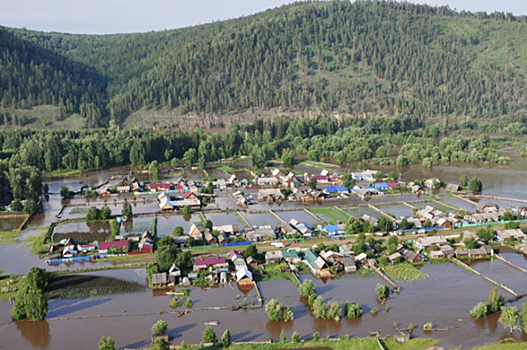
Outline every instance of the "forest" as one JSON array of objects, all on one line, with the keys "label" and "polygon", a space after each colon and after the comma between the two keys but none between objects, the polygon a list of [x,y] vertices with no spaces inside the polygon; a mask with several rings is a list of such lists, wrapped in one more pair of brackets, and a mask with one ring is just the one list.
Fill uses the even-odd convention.
[{"label": "forest", "polygon": [[[81,115],[87,128],[118,126],[133,112],[163,109],[172,112],[175,123],[180,115],[215,115],[226,124],[231,114],[256,115],[263,110],[300,116],[357,117],[413,115],[423,120],[458,122],[477,118],[482,123],[499,119],[504,126],[526,122],[527,21],[525,16],[515,16],[509,13],[457,12],[447,8],[388,1],[321,1],[296,3],[242,18],[175,30],[121,35],[77,35],[41,32],[0,27],[0,125],[22,125],[15,111],[45,105],[58,107],[57,119],[65,119],[74,114]],[[109,156],[99,156],[99,162],[126,162],[126,156]],[[87,140],[74,145],[79,149],[105,146]],[[96,160],[80,158],[79,163],[94,165]],[[121,134],[109,132],[112,138]],[[131,136],[126,142],[135,142]]]},{"label": "forest", "polygon": [[426,167],[452,162],[465,163],[508,163],[510,159],[500,155],[497,149],[504,143],[512,144],[518,140],[512,136],[492,137],[484,133],[474,131],[469,128],[456,129],[460,126],[434,125],[426,127],[418,117],[388,117],[354,118],[339,122],[333,118],[292,119],[283,115],[270,120],[255,119],[253,124],[231,124],[221,133],[209,133],[197,128],[186,131],[170,128],[160,131],[143,128],[120,130],[102,128],[77,132],[64,130],[51,131],[5,130],[0,132],[0,188],[12,190],[15,199],[38,198],[42,191],[40,173],[97,170],[122,165],[130,165],[143,168],[162,162],[170,163],[171,167],[188,166],[196,164],[203,170],[209,162],[225,158],[236,159],[248,155],[249,165],[255,170],[263,169],[270,160],[282,161],[285,166],[292,166],[300,159],[315,161],[327,161],[338,164],[344,164],[354,161],[373,164],[404,166],[413,163],[421,163]]}]

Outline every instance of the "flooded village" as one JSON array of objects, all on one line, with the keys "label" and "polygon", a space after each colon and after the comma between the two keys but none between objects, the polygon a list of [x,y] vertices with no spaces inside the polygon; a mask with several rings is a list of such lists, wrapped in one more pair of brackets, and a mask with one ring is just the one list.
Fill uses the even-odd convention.
[{"label": "flooded village", "polygon": [[[375,331],[382,335],[400,335],[412,325],[412,336],[440,339],[439,345],[449,349],[463,343],[466,348],[512,337],[500,323],[496,314],[474,318],[469,311],[496,287],[508,305],[521,306],[527,291],[527,259],[524,254],[526,237],[521,229],[527,209],[525,180],[521,170],[510,169],[519,163],[494,169],[487,174],[483,168],[435,167],[426,175],[419,166],[397,174],[390,169],[364,170],[304,164],[286,169],[279,164],[252,175],[243,163],[224,161],[204,170],[166,168],[158,181],[153,181],[150,174],[124,167],[58,179],[48,179],[49,195],[41,212],[29,218],[3,219],[7,229],[22,229],[16,240],[1,242],[0,257],[3,274],[22,275],[36,265],[65,278],[49,284],[53,292],[45,322],[10,321],[11,304],[7,298],[0,302],[3,345],[10,349],[23,344],[25,348],[44,349],[94,348],[102,335],[115,338],[117,348],[144,348],[151,345],[151,326],[159,319],[167,322],[170,345],[199,344],[205,327],[212,326],[218,336],[228,329],[234,342],[263,342],[279,339],[283,330],[289,340],[295,330],[304,339],[311,339],[316,331],[323,337],[364,337]],[[361,318],[316,319],[306,299],[299,296],[298,284],[312,279],[317,295],[329,302],[355,302],[363,308]],[[264,306],[274,298],[294,313],[294,321],[270,321]],[[484,191],[475,195],[459,185],[462,175],[481,175]],[[391,291],[385,302],[377,300],[376,285],[387,285]],[[179,252],[170,262],[162,261],[158,250],[173,248]],[[89,283],[99,278],[118,288],[98,289]],[[105,206],[111,210],[110,218],[86,220],[92,214],[102,215]],[[89,327],[90,331],[71,337],[72,332]],[[130,205],[132,213],[122,215],[125,205]],[[63,199],[60,192],[66,186],[70,193]],[[512,338],[527,340],[521,333],[515,332]],[[73,292],[60,289],[73,283]],[[45,240],[37,250],[37,236]],[[504,179],[512,171],[510,186]]]}]

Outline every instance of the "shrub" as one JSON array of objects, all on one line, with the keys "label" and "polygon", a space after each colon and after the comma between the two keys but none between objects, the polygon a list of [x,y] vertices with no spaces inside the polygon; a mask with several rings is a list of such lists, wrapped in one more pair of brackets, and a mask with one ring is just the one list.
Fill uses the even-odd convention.
[{"label": "shrub", "polygon": [[313,333],[313,340],[314,342],[318,342],[320,339],[320,334],[317,330],[317,332]]},{"label": "shrub", "polygon": [[272,299],[265,305],[265,310],[268,316],[271,321],[292,321],[294,318],[293,309],[283,306],[278,299]]},{"label": "shrub", "polygon": [[423,329],[426,330],[432,330],[433,328],[433,324],[431,322],[427,322],[429,323],[425,323],[423,326]]},{"label": "shrub", "polygon": [[496,287],[494,287],[491,291],[489,295],[488,307],[488,311],[489,313],[493,313],[499,311],[500,309],[504,304],[504,300],[503,296],[499,295],[499,293]]},{"label": "shrub", "polygon": [[410,323],[408,327],[408,330],[411,332],[413,332],[415,328],[416,327],[412,324],[414,323]]},{"label": "shrub", "polygon": [[305,280],[299,287],[299,292],[301,297],[309,297],[312,295],[316,295],[316,290],[312,280]]},{"label": "shrub", "polygon": [[388,285],[378,284],[376,286],[376,291],[378,300],[382,302],[386,300],[388,298],[389,294],[390,291]]},{"label": "shrub", "polygon": [[298,332],[296,331],[294,331],[292,335],[292,338],[291,339],[293,343],[300,343],[300,336]]},{"label": "shrub", "polygon": [[287,341],[286,334],[284,330],[282,330],[280,334],[280,343],[285,343]]},{"label": "shrub", "polygon": [[209,326],[208,325],[204,331],[202,339],[204,343],[210,343],[214,344],[217,342],[217,338],[216,334],[213,329]]},{"label": "shrub", "polygon": [[169,346],[167,340],[166,340],[162,338],[156,338],[151,347],[150,350],[169,350]]},{"label": "shrub", "polygon": [[221,345],[226,348],[230,346],[231,344],[231,335],[229,330],[227,328],[223,334],[221,340]]},{"label": "shrub", "polygon": [[342,315],[342,307],[340,303],[335,301],[336,302],[329,303],[326,318],[331,319],[335,319],[333,320],[338,321],[341,319]]},{"label": "shrub", "polygon": [[471,316],[476,317],[480,317],[484,316],[488,314],[488,310],[487,303],[481,302],[480,302],[474,306],[474,307],[470,312]]},{"label": "shrub", "polygon": [[363,312],[363,311],[362,307],[358,304],[354,302],[346,302],[344,306],[346,317],[350,319],[355,318],[362,316]]},{"label": "shrub", "polygon": [[156,322],[152,328],[152,334],[158,336],[166,334],[166,333],[168,330],[168,325],[165,321],[161,320],[160,320]]},{"label": "shrub", "polygon": [[320,318],[324,319],[327,318],[328,309],[328,305],[324,297],[323,296],[319,296],[314,300],[313,307],[313,313],[315,317],[316,318]]},{"label": "shrub", "polygon": [[99,350],[115,350],[115,341],[113,338],[109,337],[104,337],[104,336],[100,339],[99,344]]}]

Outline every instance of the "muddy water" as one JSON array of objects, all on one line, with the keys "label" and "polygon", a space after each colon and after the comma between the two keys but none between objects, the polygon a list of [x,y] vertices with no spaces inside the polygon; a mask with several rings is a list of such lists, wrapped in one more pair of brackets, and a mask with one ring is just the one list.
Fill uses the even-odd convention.
[{"label": "muddy water", "polygon": [[[360,277],[353,275],[326,281],[315,280],[318,294],[330,301],[355,301],[363,306],[365,313],[360,319],[339,321],[315,320],[298,293],[293,283],[287,280],[274,280],[260,283],[262,294],[267,299],[283,296],[283,303],[293,308],[295,315],[294,322],[269,322],[263,309],[241,311],[221,310],[195,312],[179,318],[174,314],[160,314],[160,311],[170,311],[168,304],[171,297],[150,291],[105,297],[59,300],[51,300],[47,322],[19,322],[7,324],[10,305],[5,302],[0,303],[0,335],[5,348],[50,349],[93,349],[102,335],[109,335],[115,338],[117,347],[141,347],[149,345],[150,327],[161,318],[169,323],[169,333],[174,339],[174,344],[179,344],[183,339],[191,343],[198,343],[205,327],[203,322],[218,320],[221,324],[215,328],[218,335],[230,328],[234,341],[264,340],[268,338],[277,339],[283,328],[289,337],[296,329],[304,339],[310,337],[313,332],[319,331],[323,337],[345,335],[364,336],[370,331],[376,330],[384,334],[394,334],[393,323],[398,322],[402,328],[411,323],[415,324],[417,336],[432,336],[443,339],[441,344],[448,348],[461,344],[468,346],[496,341],[507,335],[507,331],[497,324],[497,316],[474,320],[469,315],[469,310],[479,301],[486,300],[493,285],[453,264],[424,265],[422,271],[428,275],[426,279],[411,283],[401,283],[402,293],[391,295],[387,304],[392,309],[388,312],[376,300],[375,285],[383,281],[375,275]],[[227,306],[235,304],[237,295],[247,295],[249,305],[255,296],[254,290],[243,293],[233,285],[209,289],[191,289],[190,296],[194,302],[194,307]],[[97,273],[144,282],[145,270],[126,270]],[[450,328],[449,332],[427,333],[422,331],[422,324],[432,321],[437,328]],[[90,329],[89,333],[78,333],[75,337],[67,336],[76,329]],[[78,316],[121,315],[113,317],[79,319]],[[379,308],[379,313],[375,316],[370,313],[373,307]],[[56,317],[72,317],[76,319],[64,321]],[[140,313],[147,313],[142,316],[132,316]],[[303,279],[313,277],[304,274]],[[507,299],[511,296],[503,293]]]},{"label": "muddy water", "polygon": [[445,196],[440,198],[446,203],[449,204],[466,211],[471,212],[475,212],[476,208],[476,204],[474,203],[470,203],[460,199],[454,197],[450,197]]},{"label": "muddy water", "polygon": [[69,223],[56,226],[52,235],[52,242],[57,243],[63,239],[72,238],[81,243],[87,243],[95,241],[101,242],[107,240],[111,233],[110,224],[106,221],[97,221],[93,222],[83,222]]},{"label": "muddy water", "polygon": [[276,218],[276,217],[269,213],[261,213],[249,214],[244,212],[240,212],[240,215],[252,226],[271,225],[274,227],[278,226],[280,224],[280,220]]},{"label": "muddy water", "polygon": [[211,220],[213,224],[213,225],[217,226],[224,225],[237,225],[240,229],[245,227],[244,223],[240,220],[240,218],[233,212],[231,212],[227,214],[225,213],[206,213],[205,215],[206,219]]},{"label": "muddy water", "polygon": [[490,260],[472,260],[466,261],[467,264],[483,275],[492,279],[508,287],[513,289],[516,293],[521,294],[527,292],[527,274],[511,267],[503,262],[496,259]]},{"label": "muddy water", "polygon": [[300,211],[292,211],[276,212],[277,215],[285,221],[288,222],[292,219],[295,219],[302,223],[313,226],[320,224],[320,222],[312,216],[302,210],[298,210]]},{"label": "muddy water", "polygon": [[26,218],[24,217],[4,218],[0,217],[0,231],[10,231],[16,229],[18,229],[23,222],[24,222]]},{"label": "muddy water", "polygon": [[172,235],[173,229],[177,226],[182,226],[186,235],[189,231],[193,223],[201,223],[199,216],[196,214],[192,214],[190,215],[180,215],[162,216],[158,216],[158,234],[162,236],[167,235]]},{"label": "muddy water", "polygon": [[390,215],[390,214],[397,218],[402,217],[413,217],[413,209],[403,204],[396,204],[394,205],[375,205],[376,207],[385,213]]}]

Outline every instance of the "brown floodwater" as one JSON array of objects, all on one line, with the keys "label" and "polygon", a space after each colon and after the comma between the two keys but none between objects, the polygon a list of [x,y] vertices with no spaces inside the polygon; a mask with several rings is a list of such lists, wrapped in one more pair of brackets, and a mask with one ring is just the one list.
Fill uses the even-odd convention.
[{"label": "brown floodwater", "polygon": [[[266,299],[281,297],[284,304],[293,308],[295,316],[294,322],[270,322],[262,308],[247,310],[231,311],[230,307],[245,297],[249,306],[257,299],[255,290],[240,291],[235,284],[208,289],[192,288],[190,294],[196,308],[219,306],[228,308],[214,311],[199,311],[178,317],[174,314],[167,314],[171,297],[148,290],[144,292],[89,298],[50,300],[47,322],[9,322],[9,313],[11,306],[6,302],[0,302],[0,334],[5,348],[50,349],[94,349],[101,336],[108,335],[115,338],[117,347],[137,348],[149,345],[150,328],[159,318],[169,323],[169,333],[175,345],[185,340],[189,343],[198,343],[205,327],[204,322],[219,321],[219,326],[214,328],[219,336],[226,329],[230,329],[234,341],[262,341],[268,338],[278,339],[283,329],[289,338],[293,331],[298,331],[303,339],[310,338],[315,331],[320,332],[322,337],[348,335],[361,337],[372,331],[378,331],[384,334],[394,334],[393,322],[399,322],[401,329],[412,322],[416,327],[415,334],[420,337],[430,336],[443,339],[440,344],[448,348],[462,344],[467,348],[479,344],[493,342],[508,336],[508,331],[497,323],[498,314],[474,320],[468,313],[477,302],[486,300],[494,285],[454,264],[427,264],[421,270],[428,276],[424,280],[408,283],[400,283],[403,291],[391,295],[386,305],[390,306],[390,312],[376,300],[375,285],[383,281],[376,275],[347,275],[338,279],[323,281],[314,279],[318,294],[323,296],[329,301],[355,301],[363,307],[364,315],[358,319],[337,321],[315,319],[291,281],[285,280],[273,280],[259,283],[262,294]],[[144,283],[146,275],[143,269],[99,272],[93,274],[124,278]],[[435,327],[450,329],[446,332],[423,332],[422,325],[431,321]],[[76,337],[66,336],[79,329],[89,329],[89,332],[76,332]],[[372,315],[371,310],[375,307],[380,311],[377,315]],[[313,279],[312,275],[301,275],[302,279]],[[517,339],[524,339],[519,333],[514,335]],[[503,291],[506,300],[512,296]],[[56,319],[64,317],[72,318],[68,320]]]}]

